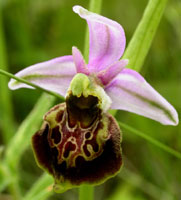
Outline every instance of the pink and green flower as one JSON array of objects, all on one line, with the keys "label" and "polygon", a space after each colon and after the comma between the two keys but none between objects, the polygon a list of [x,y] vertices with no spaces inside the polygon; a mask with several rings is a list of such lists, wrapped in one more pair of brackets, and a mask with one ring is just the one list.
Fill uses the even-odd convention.
[{"label": "pink and green flower", "polygon": [[[173,106],[169,103],[152,87],[146,81],[139,73],[131,69],[125,68],[129,61],[126,59],[121,59],[125,49],[126,42],[124,30],[121,25],[114,21],[94,13],[90,12],[79,6],[74,6],[73,11],[88,22],[89,30],[89,61],[86,63],[80,51],[75,47],[72,48],[72,55],[64,56],[30,66],[16,74],[16,76],[31,82],[44,89],[55,92],[65,97],[66,101],[52,108],[44,117],[44,122],[41,129],[33,137],[32,142],[36,159],[40,166],[54,176],[55,180],[55,190],[61,192],[67,189],[84,183],[93,184],[98,184],[118,173],[122,165],[121,146],[120,148],[121,139],[120,130],[116,121],[107,111],[110,109],[124,110],[138,114],[157,121],[165,125],[178,125],[178,116],[176,111]],[[34,88],[30,86],[12,79],[9,83],[10,89],[29,88]]]}]

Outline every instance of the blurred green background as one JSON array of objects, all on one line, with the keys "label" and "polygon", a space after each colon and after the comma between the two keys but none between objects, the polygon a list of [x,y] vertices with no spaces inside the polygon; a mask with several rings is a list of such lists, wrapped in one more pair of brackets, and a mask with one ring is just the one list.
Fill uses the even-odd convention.
[{"label": "blurred green background", "polygon": [[[0,5],[2,17],[5,49],[7,66],[9,72],[14,73],[30,65],[56,57],[71,54],[71,50],[72,46],[76,46],[83,51],[86,22],[73,12],[71,7],[78,4],[88,9],[89,1],[85,0],[1,0]],[[95,199],[100,200],[145,200],[149,199],[168,200],[181,200],[181,161],[135,135],[123,129],[123,141],[122,145],[124,157],[124,166],[120,174],[101,185],[96,187],[95,192]],[[173,0],[168,2],[166,9],[143,67],[141,73],[151,85],[165,97],[176,109],[181,116],[181,11],[181,0]],[[102,10],[101,14],[118,22],[123,26],[126,34],[128,44],[141,17],[148,0],[129,0],[125,1],[121,0],[103,0]],[[121,121],[153,137],[175,149],[181,152],[181,124],[176,127],[168,126],[164,126],[154,121],[123,111],[119,111],[116,116]],[[13,115],[16,128],[29,113],[40,96],[40,92],[35,90],[20,89],[16,91],[9,91],[12,98]],[[30,189],[32,185],[43,172],[38,167],[35,162],[30,145],[22,156],[19,168],[20,184],[23,195]],[[76,188],[63,194],[54,194],[47,199],[77,200],[78,196],[78,192]],[[4,123],[0,109],[0,145],[6,147],[2,135],[5,134],[2,127]],[[11,199],[7,188],[0,195],[0,200]],[[0,91],[8,90],[7,85],[0,85]],[[0,104],[3,97],[0,95]],[[1,75],[0,80],[5,79]],[[3,152],[0,152],[0,156],[3,156]]]}]

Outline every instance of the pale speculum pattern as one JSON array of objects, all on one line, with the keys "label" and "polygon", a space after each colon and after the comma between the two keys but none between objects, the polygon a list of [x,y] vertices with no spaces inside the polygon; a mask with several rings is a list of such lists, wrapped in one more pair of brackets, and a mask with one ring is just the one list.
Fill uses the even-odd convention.
[{"label": "pale speculum pattern", "polygon": [[[75,120],[70,122],[70,118],[69,117],[66,108],[65,103],[64,106],[60,105],[60,109],[54,110],[54,108],[52,112],[57,112],[56,117],[57,124],[49,130],[48,138],[49,144],[51,148],[56,148],[58,152],[57,161],[59,165],[65,161],[67,167],[75,167],[77,158],[78,156],[82,156],[86,160],[92,160],[97,157],[102,153],[104,144],[108,138],[109,134],[105,135],[104,138],[100,138],[103,136],[98,134],[103,128],[103,123],[101,119],[102,117],[100,112],[96,113],[98,115],[89,126],[85,127],[81,121]],[[45,115],[45,119],[50,117],[46,116]],[[52,121],[48,121],[50,125]],[[49,115],[54,114],[50,112]]]}]

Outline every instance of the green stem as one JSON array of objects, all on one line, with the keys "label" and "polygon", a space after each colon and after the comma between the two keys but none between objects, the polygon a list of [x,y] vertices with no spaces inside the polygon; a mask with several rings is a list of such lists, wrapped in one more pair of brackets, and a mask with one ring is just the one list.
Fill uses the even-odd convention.
[{"label": "green stem", "polygon": [[147,141],[153,144],[161,149],[165,151],[173,156],[174,156],[181,160],[181,153],[177,151],[162,143],[146,134],[141,132],[141,131],[138,130],[125,124],[121,122],[118,122],[121,127],[140,137],[141,137]]},{"label": "green stem", "polygon": [[19,200],[21,199],[21,195],[20,188],[18,182],[19,181],[18,178],[18,174],[17,170],[13,170],[13,174],[12,172],[8,165],[7,165],[3,162],[1,162],[0,169],[0,192],[4,190],[4,187],[5,189],[8,185],[8,188],[13,197],[14,200]]},{"label": "green stem", "polygon": [[13,178],[9,176],[9,174],[7,166],[3,165],[5,164],[1,162],[0,167],[0,194],[4,189],[5,188],[11,183],[12,179]]},{"label": "green stem", "polygon": [[148,181],[142,176],[138,172],[138,174],[133,171],[135,170],[129,170],[128,168],[124,167],[122,171],[118,174],[118,178],[119,177],[125,181],[127,183],[144,192],[144,193],[149,195],[151,199],[163,199],[163,195],[167,197],[167,199],[174,199],[172,195],[167,191],[160,187]]},{"label": "green stem", "polygon": [[6,149],[5,162],[9,167],[12,167],[12,169],[16,168],[18,164],[20,158],[25,149],[27,148],[31,140],[31,136],[39,129],[40,124],[42,121],[43,116],[48,110],[52,105],[55,99],[53,96],[50,96],[46,94],[43,94],[38,101],[34,108],[28,116],[21,124],[17,132],[8,145]]},{"label": "green stem", "polygon": [[[6,77],[4,77],[0,79],[0,105],[1,115],[1,119],[0,126],[1,124],[3,134],[2,135],[5,144],[6,144],[13,135],[15,130],[15,125],[13,116],[13,112],[11,98],[11,94],[7,87],[8,82],[8,78]],[[7,64],[7,59],[6,50],[5,39],[3,30],[2,15],[2,9],[0,5],[0,67],[5,70],[8,71]],[[1,67],[2,66],[4,67]],[[12,128],[9,128],[10,127]]]},{"label": "green stem", "polygon": [[[89,11],[94,12],[100,14],[101,10],[102,0],[90,0],[89,7]],[[84,53],[84,57],[87,63],[88,63],[89,51],[89,30],[87,25],[86,28],[85,38]]]},{"label": "green stem", "polygon": [[9,190],[10,192],[13,196],[13,200],[21,200],[22,199],[21,194],[20,188],[18,183],[19,181],[18,180],[18,176],[15,176],[11,181],[10,185],[9,186]]},{"label": "green stem", "polygon": [[[12,104],[11,99],[11,95],[10,91],[7,86],[8,82],[8,77],[4,77],[0,79],[0,104],[1,116],[1,120],[0,124],[2,128],[3,133],[2,136],[5,144],[7,144],[9,141],[13,136],[16,128],[15,127]],[[21,199],[21,195],[20,190],[18,183],[18,176],[16,175],[12,177],[9,173],[9,171],[6,166],[4,169],[5,169],[6,175],[3,174],[4,176],[2,182],[2,187],[0,187],[0,189],[3,189],[8,183],[9,187],[9,190],[12,195],[14,200],[19,200]],[[3,70],[8,70],[7,63],[6,47],[5,43],[5,39],[3,30],[2,13],[2,9],[0,6],[0,65]],[[11,177],[11,183],[9,178],[9,177]]]},{"label": "green stem", "polygon": [[39,90],[54,96],[62,100],[64,100],[64,98],[56,93],[53,92],[40,87],[35,84],[32,83],[26,80],[13,75],[13,74],[10,73],[0,69],[0,74],[2,74],[6,76],[14,79],[20,82],[24,83],[33,87]]},{"label": "green stem", "polygon": [[97,13],[99,13],[100,15],[102,3],[102,0],[91,0],[89,6],[89,11]]},{"label": "green stem", "polygon": [[35,183],[29,191],[28,191],[23,200],[32,200],[36,199],[37,200],[42,199],[40,200],[45,199],[46,199],[50,196],[52,195],[52,188],[53,180],[52,176],[51,176],[46,173],[42,175]]},{"label": "green stem", "polygon": [[94,187],[89,185],[82,185],[81,187],[80,185],[79,192],[79,200],[93,200],[94,198]]},{"label": "green stem", "polygon": [[136,30],[127,48],[123,58],[125,58],[129,59],[129,63],[128,67],[129,67],[137,71],[140,71],[146,56],[149,50],[156,31],[160,21],[163,14],[163,12],[166,6],[167,0],[149,0],[149,2],[146,8],[142,18],[138,25]]},{"label": "green stem", "polygon": [[[22,154],[29,145],[30,144],[31,136],[38,130],[43,117],[42,117],[48,109],[52,106],[55,99],[53,96],[46,95],[48,94],[43,94],[38,101],[34,108],[28,116],[22,123],[17,132],[12,139],[8,145],[6,149],[6,153],[4,157],[5,157],[2,163],[3,163],[3,167],[0,171],[0,177],[2,176],[3,178],[1,182],[1,186],[0,189],[3,190],[6,186],[8,184],[10,185],[10,189],[13,195],[18,196],[14,194],[20,190],[17,190],[16,186],[18,186],[18,184],[14,185],[15,181],[13,180],[19,180],[14,178],[17,174],[17,170],[18,164]],[[1,172],[3,169],[6,173],[8,178],[7,178],[3,176],[7,176],[3,173],[1,176]]]}]

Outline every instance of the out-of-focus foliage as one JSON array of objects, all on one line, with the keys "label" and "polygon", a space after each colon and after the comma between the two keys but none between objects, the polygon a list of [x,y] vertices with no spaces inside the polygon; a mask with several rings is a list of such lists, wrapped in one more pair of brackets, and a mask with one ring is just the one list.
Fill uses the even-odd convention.
[{"label": "out-of-focus foliage", "polygon": [[[89,2],[84,0],[7,0],[1,1],[2,14],[9,70],[12,74],[27,66],[59,56],[71,54],[71,49],[73,45],[83,50],[85,30],[85,22],[72,12],[72,6],[78,4],[87,8]],[[146,142],[141,138],[123,130],[123,140],[124,168],[120,174],[115,178],[108,181],[104,184],[96,187],[95,195],[96,199],[119,200],[117,199],[132,200],[145,200],[152,199],[165,200],[180,199],[181,195],[181,175],[180,171],[181,165],[181,160],[178,160],[154,146]],[[176,109],[181,116],[181,56],[181,0],[171,0],[168,4],[152,45],[141,72],[145,77]],[[181,152],[181,124],[177,127],[165,126],[151,120],[132,114],[120,110],[117,114],[118,119],[148,134],[175,149]],[[141,17],[148,0],[107,1],[103,0],[102,14],[117,21],[124,27],[126,34],[128,43]],[[31,110],[40,95],[39,91],[22,89],[12,92],[14,113],[15,122],[19,125]],[[21,158],[19,169],[21,192],[25,194],[42,173],[36,164],[32,152],[31,147],[29,147]],[[66,200],[70,199],[72,200],[77,199],[77,190],[72,190],[60,195],[56,194],[48,198],[51,200],[58,199]],[[4,200],[4,196],[8,196],[8,190],[4,190],[0,199]],[[3,133],[0,125],[0,138],[2,138]],[[3,145],[3,141],[0,141],[0,145]]]}]

